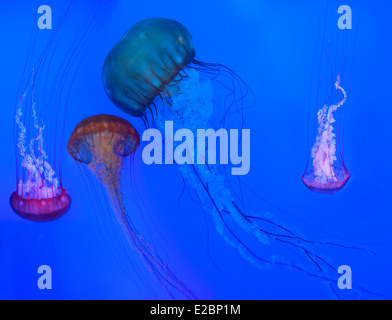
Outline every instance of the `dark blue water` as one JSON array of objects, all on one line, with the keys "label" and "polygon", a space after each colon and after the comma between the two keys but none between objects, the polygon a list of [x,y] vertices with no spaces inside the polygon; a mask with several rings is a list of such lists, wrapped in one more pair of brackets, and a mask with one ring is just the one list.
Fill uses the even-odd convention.
[{"label": "dark blue water", "polygon": [[[349,265],[353,272],[353,289],[362,287],[391,298],[391,215],[390,124],[391,115],[390,88],[391,54],[389,14],[391,7],[388,1],[356,2],[319,1],[283,1],[245,0],[184,2],[180,1],[134,1],[118,0],[112,10],[107,10],[104,3],[96,13],[104,18],[92,20],[99,27],[76,58],[81,64],[74,80],[68,104],[64,135],[64,143],[78,122],[87,117],[101,113],[107,113],[126,118],[142,133],[144,123],[121,112],[107,98],[101,83],[101,69],[107,54],[127,30],[141,19],[158,16],[178,20],[188,28],[193,36],[198,60],[221,63],[236,71],[254,92],[257,103],[245,113],[247,128],[251,129],[251,171],[243,180],[259,195],[267,201],[257,200],[251,204],[254,211],[269,211],[281,221],[298,230],[308,239],[332,242],[370,249],[377,253],[326,246],[319,246],[316,251],[331,259],[336,266]],[[9,207],[9,197],[15,189],[14,128],[14,113],[19,83],[28,54],[31,31],[36,27],[38,1],[7,1],[2,7],[0,19],[2,32],[1,69],[1,114],[0,255],[0,299],[123,299],[166,298],[157,285],[148,279],[149,275],[138,262],[139,256],[125,254],[127,243],[116,240],[106,216],[110,214],[97,181],[81,172],[59,139],[54,147],[64,149],[62,156],[62,183],[72,198],[71,208],[67,214],[52,223],[39,224],[21,219]],[[125,189],[144,203],[129,207],[129,213],[140,225],[140,232],[154,243],[175,274],[202,299],[330,299],[331,293],[322,281],[312,279],[304,273],[276,266],[260,269],[247,262],[216,233],[213,219],[204,213],[187,192],[182,195],[184,185],[179,171],[173,166],[148,166],[143,164],[140,150],[135,156],[132,171],[136,185]],[[352,177],[344,189],[333,195],[312,193],[300,181],[308,159],[308,128],[312,126],[316,108],[323,104],[323,94],[332,87],[324,73],[329,71],[342,75],[342,86],[346,88],[349,99],[344,108],[344,137],[342,141],[344,159]],[[337,28],[337,7],[343,4],[351,5],[353,12],[353,28],[347,36]],[[53,290],[42,290],[37,287],[37,268],[48,264],[53,270]],[[55,31],[63,6],[62,1],[47,1],[53,10]],[[48,30],[42,30],[35,41],[37,51],[43,50]],[[286,251],[278,245],[266,247],[265,254],[284,255]],[[329,47],[331,63],[329,67],[319,47],[323,44]],[[295,251],[288,259],[291,264],[307,264]],[[60,42],[72,38],[65,23]],[[80,23],[80,12],[75,15],[67,24]],[[43,119],[53,119],[45,109]],[[82,22],[80,37],[87,28]],[[264,250],[261,244],[257,249],[261,256]],[[82,1],[75,9],[85,8]],[[317,78],[320,69],[324,76]],[[53,130],[48,122],[47,131]],[[343,293],[346,298],[356,297]],[[364,294],[364,298],[376,297]]]}]

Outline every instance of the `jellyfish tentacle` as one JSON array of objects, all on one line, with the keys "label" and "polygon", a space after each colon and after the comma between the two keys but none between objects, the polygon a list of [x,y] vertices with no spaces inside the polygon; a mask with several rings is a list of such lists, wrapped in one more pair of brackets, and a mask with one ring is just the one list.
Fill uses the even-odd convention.
[{"label": "jellyfish tentacle", "polygon": [[275,226],[279,229],[289,233],[289,235],[277,234],[273,234],[261,229],[262,232],[267,233],[273,236],[285,238],[293,240],[297,240],[305,243],[317,245],[325,245],[341,247],[341,248],[369,252],[377,256],[377,253],[370,249],[353,246],[350,246],[342,244],[330,242],[316,241],[309,240],[302,237],[296,236],[293,232],[282,226],[278,223],[268,219],[261,217],[251,216],[247,216],[233,200],[233,204],[240,214],[250,223],[253,223],[249,220],[258,220]]},{"label": "jellyfish tentacle", "polygon": [[[331,278],[325,275],[319,275],[311,272],[304,268],[297,265],[291,264],[281,261],[273,259],[269,260],[265,258],[262,258],[251,250],[235,233],[229,226],[222,215],[215,198],[211,194],[207,185],[205,185],[204,181],[199,174],[199,171],[192,165],[194,173],[202,187],[213,204],[214,209],[210,210],[204,205],[204,209],[210,212],[215,217],[215,221],[218,223],[217,227],[218,231],[222,236],[226,242],[236,248],[243,257],[250,262],[261,268],[265,268],[265,266],[274,264],[279,266],[291,268],[303,272],[308,276],[326,281],[330,283],[336,283],[336,279]],[[310,258],[316,265],[321,272],[322,270],[310,255],[316,255],[303,248]],[[231,238],[232,238],[236,241],[234,242],[224,234],[224,229],[227,230]],[[204,196],[197,191],[199,196]],[[196,189],[199,188],[193,184]],[[224,228],[219,227],[219,225],[223,226]],[[187,170],[189,174],[191,170]],[[215,211],[218,215],[214,214]],[[324,259],[323,262],[327,263]]]},{"label": "jellyfish tentacle", "polygon": [[115,213],[116,217],[128,240],[139,253],[143,261],[155,278],[162,286],[171,299],[175,299],[175,297],[168,288],[171,288],[182,294],[185,298],[194,300],[198,299],[188,288],[177,279],[167,266],[151,247],[136,230],[129,218],[122,200],[123,198],[122,194],[120,190],[120,185],[119,181],[115,180],[111,183],[105,184],[107,188],[107,192],[109,196],[111,205]]}]

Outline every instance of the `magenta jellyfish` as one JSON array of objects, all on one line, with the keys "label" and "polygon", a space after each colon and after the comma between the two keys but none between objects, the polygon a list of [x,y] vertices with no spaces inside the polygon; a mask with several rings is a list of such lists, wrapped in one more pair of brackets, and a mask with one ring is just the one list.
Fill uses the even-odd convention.
[{"label": "magenta jellyfish", "polygon": [[[101,1],[82,1],[64,0],[52,4],[52,8],[48,6],[41,6],[39,12],[43,12],[46,16],[33,16],[30,44],[19,87],[15,110],[15,146],[16,168],[16,191],[10,196],[10,204],[13,211],[23,218],[37,222],[42,222],[54,220],[60,217],[69,209],[71,200],[63,185],[61,177],[61,162],[63,150],[63,131],[65,118],[71,90],[77,71],[80,66],[82,50],[97,30],[104,16],[113,5],[114,1],[109,4],[105,4]],[[44,21],[53,20],[53,24],[44,29],[38,28],[37,23],[38,18]],[[70,18],[81,23],[69,23]]]},{"label": "magenta jellyfish", "polygon": [[[180,22],[163,18],[152,18],[140,21],[130,28],[108,55],[103,67],[103,83],[107,95],[116,106],[129,115],[142,118],[147,128],[152,122],[153,128],[145,131],[141,140],[150,143],[142,151],[146,164],[176,164],[184,181],[204,211],[211,215],[216,225],[216,230],[228,244],[235,248],[242,257],[258,268],[274,265],[291,268],[303,272],[311,277],[325,281],[332,290],[336,282],[337,267],[314,249],[318,245],[350,247],[332,243],[308,240],[292,227],[288,227],[268,212],[254,212],[246,208],[245,192],[250,190],[238,177],[249,171],[249,164],[245,159],[249,153],[250,130],[245,128],[244,113],[246,99],[252,98],[251,91],[243,80],[232,70],[220,64],[201,62],[195,59],[196,55],[191,34]],[[295,249],[310,265],[304,266],[288,262],[286,257],[266,254],[266,245],[282,247],[290,252]],[[226,149],[230,132],[230,158],[233,164],[244,164],[241,168],[232,168],[229,173],[224,165],[228,163],[228,153]],[[231,128],[240,121],[241,133]],[[236,181],[230,181],[229,176],[237,176]],[[238,151],[242,145],[242,159]],[[230,130],[220,130],[230,125]],[[245,241],[241,234],[252,242]],[[210,129],[211,124],[218,130]],[[335,107],[330,107],[331,114]],[[216,161],[219,154],[220,162]]]},{"label": "magenta jellyfish", "polygon": [[15,117],[17,134],[16,143],[17,173],[17,187],[16,191],[12,193],[10,200],[11,209],[21,217],[36,222],[45,222],[54,220],[60,217],[69,209],[71,200],[61,182],[61,178],[53,167],[54,157],[49,157],[45,143],[45,131],[46,127],[45,123],[39,116],[37,108],[37,102],[35,94],[36,86],[36,71],[33,69],[33,74],[25,91],[18,102]]},{"label": "magenta jellyfish", "polygon": [[[324,14],[324,20],[318,19],[314,23],[318,24],[318,34],[312,66],[309,93],[309,120],[307,164],[302,179],[307,188],[316,193],[333,194],[343,189],[352,177],[346,166],[344,155],[344,137],[346,114],[349,106],[348,97],[351,90],[352,71],[358,30],[358,25],[352,23],[352,7],[348,5],[341,5],[334,1],[326,1],[326,10]],[[361,11],[361,5],[357,3],[356,8],[357,12]]]},{"label": "magenta jellyfish", "polygon": [[347,183],[351,176],[344,162],[343,156],[338,148],[334,127],[335,119],[335,114],[343,105],[347,99],[346,91],[341,86],[341,80],[338,75],[335,85],[335,89],[341,93],[341,97],[340,101],[329,106],[326,104],[317,112],[317,124],[318,122],[317,135],[314,144],[311,150],[311,161],[308,165],[302,179],[304,183],[311,191],[330,194],[335,193],[342,189]]},{"label": "magenta jellyfish", "polygon": [[124,194],[122,190],[121,179],[124,162],[127,157],[131,157],[138,147],[140,142],[139,134],[129,122],[121,118],[110,115],[96,115],[83,120],[76,126],[68,142],[67,149],[74,160],[87,166],[105,188],[113,212],[117,221],[121,227],[126,238],[132,247],[138,252],[141,259],[153,276],[162,286],[168,294],[170,298],[175,298],[175,293],[180,293],[184,298],[191,299],[197,299],[190,290],[185,287],[174,275],[154,250],[137,231],[132,221],[132,217],[127,211],[124,204]]}]

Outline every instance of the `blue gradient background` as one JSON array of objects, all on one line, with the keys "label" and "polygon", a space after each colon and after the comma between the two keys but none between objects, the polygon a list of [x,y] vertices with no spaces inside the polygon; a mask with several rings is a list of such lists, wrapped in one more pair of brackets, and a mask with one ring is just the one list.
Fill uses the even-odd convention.
[{"label": "blue gradient background", "polygon": [[[140,1],[120,0],[100,32],[91,41],[73,87],[65,128],[67,138],[77,123],[86,117],[100,113],[108,113],[126,117],[141,131],[142,124],[117,110],[106,97],[101,84],[101,67],[108,52],[130,26],[143,18],[158,16],[173,18],[185,24],[193,36],[199,60],[223,63],[240,74],[254,91],[257,101],[255,108],[247,111],[248,126],[252,132],[252,154],[250,174],[245,179],[257,193],[303,222],[291,218],[289,224],[294,225],[310,238],[335,241],[345,240],[377,250],[377,257],[364,253],[326,248],[325,252],[339,265],[348,264],[353,268],[353,287],[360,285],[392,297],[391,208],[391,109],[390,84],[392,46],[390,41],[391,27],[389,22],[392,5],[389,1],[365,1],[359,30],[345,125],[344,154],[352,179],[342,191],[331,196],[312,193],[300,182],[307,158],[308,102],[312,61],[317,40],[315,13],[322,15],[325,10],[325,1],[203,0],[195,2],[177,1]],[[73,199],[71,210],[59,220],[45,224],[36,224],[21,219],[11,211],[8,200],[15,187],[15,176],[13,130],[14,104],[27,48],[32,20],[39,5],[49,3],[54,11],[60,8],[57,1],[8,1],[1,5],[0,20],[2,48],[1,52],[0,139],[1,150],[0,165],[0,299],[119,299],[156,298],[152,292],[146,292],[128,276],[113,255],[114,240],[105,240],[96,220],[88,189],[72,159],[64,152],[62,182]],[[202,299],[328,299],[330,295],[323,284],[301,273],[280,268],[260,270],[246,263],[216,232],[212,221],[186,194],[179,200],[183,185],[179,171],[174,166],[150,167],[143,165],[139,151],[134,166],[139,192],[148,207],[148,218],[159,232],[156,239],[164,239],[165,258],[177,276]],[[40,291],[37,287],[37,268],[45,263],[53,268],[53,291]],[[358,7],[352,3],[354,26]],[[276,212],[281,221],[286,216]],[[260,202],[260,210],[264,209],[264,203]],[[335,26],[336,20],[327,22]]]}]

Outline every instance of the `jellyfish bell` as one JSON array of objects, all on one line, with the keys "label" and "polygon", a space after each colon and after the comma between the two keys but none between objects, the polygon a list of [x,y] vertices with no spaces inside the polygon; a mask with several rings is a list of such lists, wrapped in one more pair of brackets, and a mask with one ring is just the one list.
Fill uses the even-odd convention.
[{"label": "jellyfish bell", "polygon": [[129,122],[121,118],[111,115],[96,115],[88,118],[80,122],[74,130],[68,142],[67,147],[68,153],[77,161],[86,164],[91,171],[106,188],[108,192],[118,194],[120,186],[121,173],[124,163],[123,159],[133,153],[139,145],[140,141],[139,134]]},{"label": "jellyfish bell", "polygon": [[166,86],[178,77],[181,70],[191,63],[195,56],[195,50],[193,46],[192,37],[188,30],[179,22],[163,18],[149,18],[136,23],[113,48],[107,57],[103,67],[103,85],[108,96],[117,107],[130,115],[139,117],[143,115],[161,92],[165,92]]},{"label": "jellyfish bell", "polygon": [[335,177],[328,181],[327,180],[321,181],[314,176],[314,172],[309,173],[309,172],[305,173],[302,178],[303,183],[312,191],[318,193],[333,194],[343,189],[349,180],[351,176],[347,169],[334,168]]},{"label": "jellyfish bell", "polygon": [[48,222],[60,218],[63,214],[67,212],[70,206],[71,200],[70,196],[67,194],[66,190],[60,187],[55,191],[51,188],[40,188],[35,192],[27,191],[29,192],[23,192],[23,188],[21,187],[10,196],[10,204],[14,212],[23,218],[36,222]]},{"label": "jellyfish bell", "polygon": [[322,181],[314,177],[314,173],[312,174],[306,173],[302,178],[303,183],[313,192],[329,194],[333,194],[343,189],[349,180],[351,176],[347,170],[336,168],[334,168],[335,174],[334,178],[329,181],[325,180]]},{"label": "jellyfish bell", "polygon": [[68,142],[67,149],[70,155],[77,161],[90,165],[95,158],[101,158],[102,161],[108,160],[106,163],[110,166],[110,161],[116,158],[127,157],[137,149],[140,143],[139,134],[129,122],[121,118],[111,115],[98,115],[87,118],[79,123],[74,130]]}]

